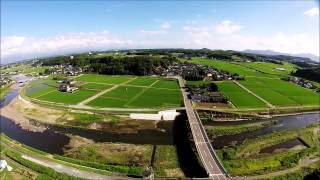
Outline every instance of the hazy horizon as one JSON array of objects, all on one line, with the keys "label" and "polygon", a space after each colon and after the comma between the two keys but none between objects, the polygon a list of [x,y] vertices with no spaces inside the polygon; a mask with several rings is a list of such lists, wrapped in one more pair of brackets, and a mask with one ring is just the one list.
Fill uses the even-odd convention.
[{"label": "hazy horizon", "polygon": [[117,49],[123,49],[174,48],[183,48],[198,49],[202,48],[243,51],[248,49],[257,50],[272,50],[278,52],[292,54],[309,53],[319,56],[319,5],[317,1],[284,1],[278,2],[274,1],[264,2],[231,1],[227,2],[217,1],[188,1],[184,2],[178,1],[158,1],[154,2],[138,1],[113,1],[109,2],[95,1],[64,2],[60,1],[1,1],[1,56],[2,64],[20,60],[68,53]]}]

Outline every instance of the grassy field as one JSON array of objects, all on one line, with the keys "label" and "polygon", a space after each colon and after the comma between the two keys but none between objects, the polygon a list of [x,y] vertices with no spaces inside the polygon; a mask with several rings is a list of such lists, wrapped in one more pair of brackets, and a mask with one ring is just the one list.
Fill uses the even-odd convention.
[{"label": "grassy field", "polygon": [[247,76],[264,77],[277,77],[277,75],[269,74],[260,72],[254,69],[243,66],[238,64],[230,63],[229,63],[225,61],[217,60],[213,60],[198,58],[193,58],[192,61],[193,63],[206,65],[214,67],[220,70],[228,71],[229,72],[233,74],[234,73],[236,73],[243,76]]},{"label": "grassy field", "polygon": [[118,76],[106,75],[88,74],[84,74],[84,75],[77,77],[73,80],[87,82],[99,83],[112,84],[118,84],[123,83],[133,78],[133,76]]},{"label": "grassy field", "polygon": [[234,83],[230,81],[226,81],[218,83],[217,84],[220,92],[221,92],[231,101],[233,105],[234,105],[238,108],[248,108],[253,107],[257,108],[258,107],[262,107],[262,108],[266,107],[266,104],[254,96],[250,94]]},{"label": "grassy field", "polygon": [[82,84],[79,90],[73,93],[68,93],[57,91],[58,83],[50,79],[46,80],[40,80],[33,82],[30,87],[26,88],[25,93],[28,97],[34,98],[40,100],[68,104],[77,104],[86,99],[104,90],[111,88],[116,85],[119,86],[105,93],[91,101],[87,105],[96,107],[121,108],[150,108],[179,107],[182,99],[181,93],[177,82],[173,80],[169,80],[152,77],[117,76],[86,74],[75,78],[75,80],[80,82]]},{"label": "grassy field", "polygon": [[[288,63],[281,64],[277,64],[265,62],[240,62],[236,63],[239,64],[243,66],[255,69],[266,73],[280,75],[289,75],[291,72],[296,70],[295,65]],[[275,69],[277,68],[283,68],[283,70]]]},{"label": "grassy field", "polygon": [[147,77],[138,77],[138,78],[134,80],[129,82],[129,83],[126,84],[130,85],[145,86],[149,86],[156,82],[158,80],[157,78]]},{"label": "grassy field", "polygon": [[112,87],[112,85],[102,84],[91,83],[87,83],[79,87],[86,89],[93,90],[101,90],[108,89]]},{"label": "grassy field", "polygon": [[278,106],[285,106],[306,105],[319,105],[320,96],[308,89],[303,88],[296,85],[292,83],[277,79],[261,78],[249,77],[244,81],[238,81],[243,85],[250,90],[259,96],[263,98],[272,104]]}]

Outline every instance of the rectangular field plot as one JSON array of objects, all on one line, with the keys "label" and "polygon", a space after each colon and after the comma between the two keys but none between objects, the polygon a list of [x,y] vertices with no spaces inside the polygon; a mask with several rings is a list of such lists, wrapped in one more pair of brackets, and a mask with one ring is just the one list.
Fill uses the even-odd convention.
[{"label": "rectangular field plot", "polygon": [[282,106],[301,105],[319,105],[319,100],[320,96],[308,89],[306,89],[292,83],[288,82],[279,79],[259,78],[249,77],[244,81],[238,81],[243,85],[250,90],[259,96],[263,98],[269,102],[274,105]]},{"label": "rectangular field plot", "polygon": [[103,107],[107,107],[130,108],[145,108],[166,107],[179,107],[182,98],[180,90],[169,90],[163,89],[147,88],[127,86],[121,86],[109,92],[108,92],[88,103],[88,105],[92,106]]},{"label": "rectangular field plot", "polygon": [[101,83],[110,84],[120,84],[125,82],[135,77],[129,76],[117,76],[107,75],[89,74],[84,74],[84,75],[77,77],[73,80],[87,82]]},{"label": "rectangular field plot", "polygon": [[101,90],[108,89],[112,87],[112,85],[102,84],[90,83],[86,83],[86,84],[79,86],[83,89],[94,90]]},{"label": "rectangular field plot", "polygon": [[192,61],[193,63],[207,65],[215,68],[221,70],[227,71],[233,74],[234,73],[236,73],[243,76],[248,76],[265,77],[279,77],[276,75],[268,74],[259,72],[254,69],[239,65],[240,64],[234,64],[219,60],[215,60],[198,58],[193,58]]},{"label": "rectangular field plot", "polygon": [[226,82],[217,83],[218,87],[219,87],[219,91],[223,93],[236,107],[241,108],[251,108],[262,107],[266,107],[266,104],[251,94],[250,94],[240,87],[234,83],[225,81]]},{"label": "rectangular field plot", "polygon": [[56,90],[57,91],[50,92],[47,94],[37,97],[37,99],[53,102],[59,103],[72,104],[76,104],[96,94],[96,92],[95,91],[85,90],[79,90],[73,93],[63,92]]},{"label": "rectangular field plot", "polygon": [[149,86],[156,82],[158,80],[157,78],[149,77],[137,77],[137,78],[132,81],[131,80],[128,84],[127,82],[127,85],[131,85],[144,86]]},{"label": "rectangular field plot", "polygon": [[27,96],[32,97],[30,98],[35,98],[42,95],[46,94],[55,90],[57,90],[57,86],[59,86],[53,81],[41,81],[36,83],[35,83],[30,86],[32,87],[27,88],[25,92]]},{"label": "rectangular field plot", "polygon": [[157,89],[151,88],[147,90],[137,98],[127,105],[130,107],[150,108],[155,107],[180,107],[181,105],[182,98],[181,91],[179,90],[175,90]]},{"label": "rectangular field plot", "polygon": [[174,89],[180,89],[180,88],[177,81],[175,80],[166,80],[162,79],[158,81],[153,85],[151,86],[154,88],[159,88]]},{"label": "rectangular field plot", "polygon": [[143,88],[139,87],[120,86],[115,89],[104,94],[88,103],[88,105],[103,107],[125,107],[126,103],[127,103],[132,99],[139,95],[143,90]]}]

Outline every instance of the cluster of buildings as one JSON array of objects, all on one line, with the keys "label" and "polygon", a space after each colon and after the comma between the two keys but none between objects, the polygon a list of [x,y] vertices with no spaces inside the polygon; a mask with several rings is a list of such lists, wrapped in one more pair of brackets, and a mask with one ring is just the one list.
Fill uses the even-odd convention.
[{"label": "cluster of buildings", "polygon": [[53,65],[55,66],[51,66],[49,69],[52,75],[53,74],[62,74],[66,76],[77,76],[81,74],[84,70],[83,68],[79,67],[74,67],[71,65]]},{"label": "cluster of buildings", "polygon": [[292,82],[302,87],[310,89],[316,89],[316,86],[313,85],[313,83],[307,81],[301,78],[295,77],[289,77],[287,78],[281,78],[284,80]]},{"label": "cluster of buildings", "polygon": [[227,103],[228,101],[228,100],[222,93],[216,92],[211,92],[207,94],[203,94],[195,93],[189,94],[189,100],[190,98],[193,102],[197,102],[214,103]]},{"label": "cluster of buildings", "polygon": [[209,81],[230,80],[241,80],[245,79],[243,77],[236,74],[233,74],[233,75],[228,72],[219,70],[205,65],[191,63],[189,62],[174,62],[166,68],[160,67],[155,68],[154,71],[155,74],[163,76],[175,76],[179,75],[180,76],[184,76],[185,74],[192,73],[197,74],[197,75],[202,77],[204,80]]},{"label": "cluster of buildings", "polygon": [[78,90],[79,88],[76,81],[70,80],[60,80],[56,82],[60,83],[60,84],[58,88],[59,91],[63,92],[67,92],[72,93]]}]

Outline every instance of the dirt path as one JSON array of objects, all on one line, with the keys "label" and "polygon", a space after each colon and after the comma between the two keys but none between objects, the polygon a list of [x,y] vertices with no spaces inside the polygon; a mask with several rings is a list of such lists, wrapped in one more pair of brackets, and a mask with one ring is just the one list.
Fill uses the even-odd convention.
[{"label": "dirt path", "polygon": [[238,82],[234,80],[233,82],[235,83],[240,87],[249,93],[253,95],[257,98],[259,99],[268,105],[268,107],[273,108],[274,108],[276,107],[261,97],[251,91],[244,86]]},{"label": "dirt path", "polygon": [[306,167],[320,160],[318,159],[320,158],[309,159],[308,157],[307,159],[301,160],[298,165],[292,168],[280,171],[274,172],[267,174],[260,175],[247,177],[243,178],[246,179],[252,180],[255,179],[263,179],[278,176],[290,173],[292,173],[302,168],[302,167]]},{"label": "dirt path", "polygon": [[90,97],[79,103],[77,104],[81,107],[82,107],[86,104],[100,96],[106,93],[115,89],[121,85],[123,85],[132,81],[136,79],[138,77],[134,77],[136,78],[133,78],[127,81],[120,84],[115,85],[112,87],[108,89],[102,91],[98,93],[93,96]]}]

